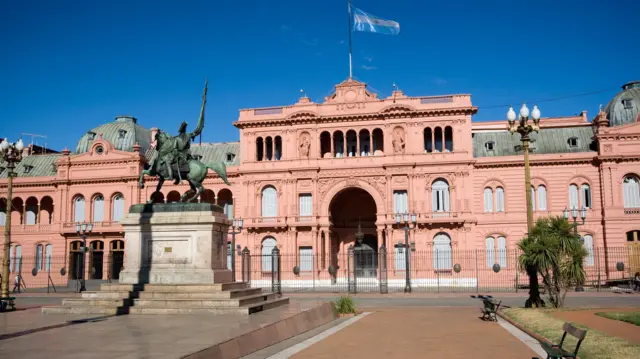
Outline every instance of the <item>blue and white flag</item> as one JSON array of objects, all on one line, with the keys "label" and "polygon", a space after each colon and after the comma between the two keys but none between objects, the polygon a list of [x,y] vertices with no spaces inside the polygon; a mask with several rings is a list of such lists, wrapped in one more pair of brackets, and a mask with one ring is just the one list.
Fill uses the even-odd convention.
[{"label": "blue and white flag", "polygon": [[399,23],[395,21],[378,18],[352,6],[353,12],[353,31],[362,31],[392,35],[396,35],[400,32],[400,27]]}]

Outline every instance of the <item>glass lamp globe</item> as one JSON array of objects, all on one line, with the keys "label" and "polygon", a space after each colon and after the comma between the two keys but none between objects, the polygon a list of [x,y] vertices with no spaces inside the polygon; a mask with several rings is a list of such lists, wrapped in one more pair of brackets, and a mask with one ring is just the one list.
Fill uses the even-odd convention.
[{"label": "glass lamp globe", "polygon": [[529,115],[529,110],[524,102],[520,110],[520,116],[524,118],[528,117]]},{"label": "glass lamp globe", "polygon": [[534,105],[534,107],[532,111],[531,110],[531,115],[534,120],[539,120],[540,118],[540,111],[536,105]]},{"label": "glass lamp globe", "polygon": [[511,121],[515,121],[516,117],[516,114],[512,107],[510,107],[507,113],[507,118],[511,123]]},{"label": "glass lamp globe", "polygon": [[22,151],[24,147],[24,145],[21,139],[19,139],[15,146],[18,151]]},{"label": "glass lamp globe", "polygon": [[6,138],[0,143],[0,147],[3,151],[4,150],[8,149],[9,145],[9,143],[7,139]]}]

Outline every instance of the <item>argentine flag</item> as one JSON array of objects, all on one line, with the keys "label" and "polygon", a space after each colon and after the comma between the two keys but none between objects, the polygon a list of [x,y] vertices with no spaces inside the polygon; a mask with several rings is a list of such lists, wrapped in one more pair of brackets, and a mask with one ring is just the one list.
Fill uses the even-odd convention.
[{"label": "argentine flag", "polygon": [[400,26],[398,22],[378,18],[352,6],[354,15],[353,16],[353,31],[360,31],[378,33],[392,35],[397,35],[400,30]]}]

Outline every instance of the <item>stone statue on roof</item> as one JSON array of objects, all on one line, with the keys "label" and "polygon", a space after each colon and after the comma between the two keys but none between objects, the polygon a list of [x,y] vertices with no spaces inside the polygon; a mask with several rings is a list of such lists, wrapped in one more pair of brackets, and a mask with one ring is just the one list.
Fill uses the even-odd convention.
[{"label": "stone statue on roof", "polygon": [[[187,179],[191,190],[182,195],[180,202],[192,202],[204,191],[203,182],[210,168],[217,173],[226,184],[230,185],[226,177],[226,167],[223,161],[210,164],[205,164],[191,155],[190,144],[202,131],[204,127],[204,116],[208,81],[204,89],[200,116],[194,132],[187,132],[187,123],[183,121],[180,126],[178,136],[172,136],[162,131],[157,132],[154,139],[156,142],[155,151],[149,163],[148,168],[141,172],[139,186],[144,189],[144,175],[159,177],[156,192],[159,192],[165,180],[173,180],[176,185]],[[149,202],[153,202],[153,198]]]}]

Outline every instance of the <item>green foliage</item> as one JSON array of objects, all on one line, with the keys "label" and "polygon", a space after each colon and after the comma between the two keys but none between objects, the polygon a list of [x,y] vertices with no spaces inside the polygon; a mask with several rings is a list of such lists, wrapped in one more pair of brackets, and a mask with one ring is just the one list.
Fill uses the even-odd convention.
[{"label": "green foliage", "polygon": [[355,304],[352,298],[348,296],[341,296],[338,300],[333,303],[336,310],[339,314],[354,314],[356,313]]},{"label": "green foliage", "polygon": [[564,218],[557,216],[539,218],[534,227],[530,232],[528,237],[523,238],[517,245],[523,252],[519,258],[519,266],[522,271],[532,267],[537,268],[550,301],[554,307],[563,307],[566,294],[569,288],[583,284],[585,279],[585,272],[583,268],[583,261],[587,254],[578,237],[574,234],[572,225]]},{"label": "green foliage", "polygon": [[640,327],[640,311],[636,312],[596,312],[595,315],[596,315],[610,319],[617,320],[633,324]]}]

